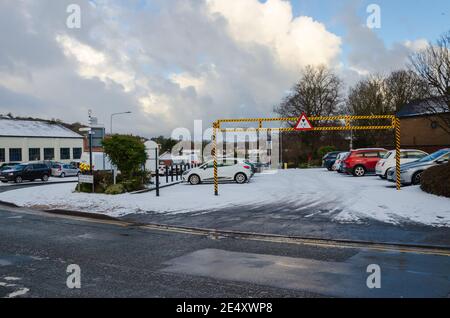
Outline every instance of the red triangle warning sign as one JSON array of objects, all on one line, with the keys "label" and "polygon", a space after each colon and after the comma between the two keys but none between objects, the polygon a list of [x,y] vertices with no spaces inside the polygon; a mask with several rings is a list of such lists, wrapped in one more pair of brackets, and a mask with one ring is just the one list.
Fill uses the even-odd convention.
[{"label": "red triangle warning sign", "polygon": [[314,128],[309,121],[305,113],[303,113],[300,117],[297,123],[294,127],[295,130],[300,131],[304,131],[313,130]]}]

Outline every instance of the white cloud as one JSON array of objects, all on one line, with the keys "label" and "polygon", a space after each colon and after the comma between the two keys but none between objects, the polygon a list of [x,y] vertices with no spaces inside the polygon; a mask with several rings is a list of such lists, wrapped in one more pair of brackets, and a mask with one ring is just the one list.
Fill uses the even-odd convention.
[{"label": "white cloud", "polygon": [[281,65],[288,69],[294,67],[297,71],[308,64],[317,65],[321,64],[328,65],[333,64],[340,53],[341,39],[327,30],[323,24],[305,16],[293,17],[291,2],[279,0],[269,0],[264,3],[254,0],[231,1],[227,0],[207,0],[210,12],[226,19],[228,31],[234,40],[241,44],[256,44],[261,45],[269,49]]},{"label": "white cloud", "polygon": [[391,49],[385,47],[384,42],[369,31],[361,28],[361,21],[349,18],[350,32],[345,41],[351,48],[348,63],[340,62],[342,39],[328,30],[324,24],[306,16],[294,16],[290,2],[279,0],[268,0],[263,3],[256,0],[153,0],[151,9],[136,9],[135,3],[112,0],[91,1],[79,0],[82,10],[82,29],[70,30],[65,27],[66,7],[72,0],[31,2],[0,1],[0,36],[2,43],[0,54],[0,113],[12,112],[22,115],[57,117],[70,122],[86,120],[87,109],[92,108],[101,121],[108,124],[110,113],[131,110],[133,114],[115,122],[115,131],[151,136],[163,134],[169,135],[175,127],[192,127],[194,119],[202,119],[205,128],[218,118],[270,116],[273,108],[298,79],[302,67],[309,64],[325,64],[343,73],[348,72],[354,77],[398,65],[407,53],[422,46],[424,40],[405,42]]},{"label": "white cloud", "polygon": [[[76,59],[78,66],[78,72],[80,76],[88,79],[97,78],[108,85],[111,81],[124,87],[125,92],[129,92],[135,89],[135,75],[132,70],[121,68],[104,53],[98,51],[88,45],[82,43],[77,40],[66,35],[57,35],[56,40],[62,47],[64,53],[67,57]],[[124,57],[123,60],[127,60]]]},{"label": "white cloud", "polygon": [[430,42],[425,39],[420,39],[412,41],[410,40],[405,41],[404,44],[405,46],[413,51],[420,51],[424,49],[428,46],[429,43]]}]

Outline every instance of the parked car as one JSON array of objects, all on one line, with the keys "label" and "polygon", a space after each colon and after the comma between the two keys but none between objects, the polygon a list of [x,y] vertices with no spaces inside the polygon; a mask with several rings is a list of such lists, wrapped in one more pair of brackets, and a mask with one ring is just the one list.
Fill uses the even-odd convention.
[{"label": "parked car", "polygon": [[341,166],[341,163],[346,157],[349,153],[350,152],[342,152],[337,155],[336,160],[332,166],[332,170],[335,171],[339,171]]},{"label": "parked car", "polygon": [[10,170],[15,166],[19,164],[20,163],[3,163],[0,167],[0,171],[9,170]]},{"label": "parked car", "polygon": [[[252,167],[248,164],[241,161],[233,158],[234,159],[226,159],[217,161],[218,173],[218,177],[219,181],[231,181],[233,180],[240,184],[244,183],[249,181],[252,176]],[[213,161],[211,160],[196,168],[191,169],[183,173],[183,181],[189,182],[190,184],[195,185],[200,183],[214,180],[214,169]]]},{"label": "parked car", "polygon": [[322,167],[324,167],[328,169],[330,172],[332,169],[332,167],[336,160],[339,153],[341,153],[341,151],[334,151],[326,154],[322,159]]},{"label": "parked car", "polygon": [[368,173],[375,172],[376,165],[381,158],[385,156],[388,151],[383,148],[360,148],[362,149],[351,150],[350,153],[343,163],[343,168],[347,174],[353,174],[354,176],[359,177],[366,175]]},{"label": "parked car", "polygon": [[[396,150],[392,150],[387,152],[385,156],[377,163],[376,168],[376,175],[383,179],[387,179],[387,172],[390,167],[395,167],[396,163]],[[413,149],[400,149],[400,164],[403,164],[416,161],[428,155],[429,154],[421,150]]]},{"label": "parked car", "polygon": [[6,183],[9,181],[13,181],[17,183],[21,183],[25,180],[33,181],[37,179],[41,179],[43,181],[48,181],[51,174],[51,170],[45,164],[41,163],[23,163],[13,167],[12,169],[2,171],[0,175],[0,182]]},{"label": "parked car", "polygon": [[[442,164],[448,163],[450,152],[450,148],[446,148],[435,152],[416,161],[408,163],[402,164],[400,168],[400,180],[403,185],[416,185],[420,184],[420,180],[422,172],[431,167]],[[396,170],[394,166],[388,170],[387,175],[387,179],[392,182],[396,182]]]},{"label": "parked car", "polygon": [[54,164],[51,168],[51,175],[56,177],[60,177],[62,178],[70,176],[78,176],[80,173],[80,169],[79,169],[75,166],[69,164],[57,163],[58,164]]}]

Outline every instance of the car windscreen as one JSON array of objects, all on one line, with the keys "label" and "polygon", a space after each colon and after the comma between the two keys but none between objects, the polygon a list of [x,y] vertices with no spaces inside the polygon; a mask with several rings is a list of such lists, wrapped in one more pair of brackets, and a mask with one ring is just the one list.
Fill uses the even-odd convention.
[{"label": "car windscreen", "polygon": [[429,155],[418,160],[418,162],[426,162],[434,160],[438,158],[447,153],[449,153],[449,150],[440,150],[438,151],[433,153]]},{"label": "car windscreen", "polygon": [[394,153],[390,151],[386,153],[383,157],[383,159],[387,159]]},{"label": "car windscreen", "polygon": [[14,170],[19,171],[25,170],[24,169],[28,166],[26,165],[16,165],[15,167],[14,165]]}]

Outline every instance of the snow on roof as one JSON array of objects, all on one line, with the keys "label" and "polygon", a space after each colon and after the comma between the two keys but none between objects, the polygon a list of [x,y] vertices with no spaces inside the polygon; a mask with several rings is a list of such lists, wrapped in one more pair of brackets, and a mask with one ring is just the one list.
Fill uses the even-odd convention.
[{"label": "snow on roof", "polygon": [[74,132],[69,129],[57,124],[41,121],[25,120],[21,120],[0,118],[0,136],[23,137],[38,137],[61,138],[83,138],[82,136]]}]

